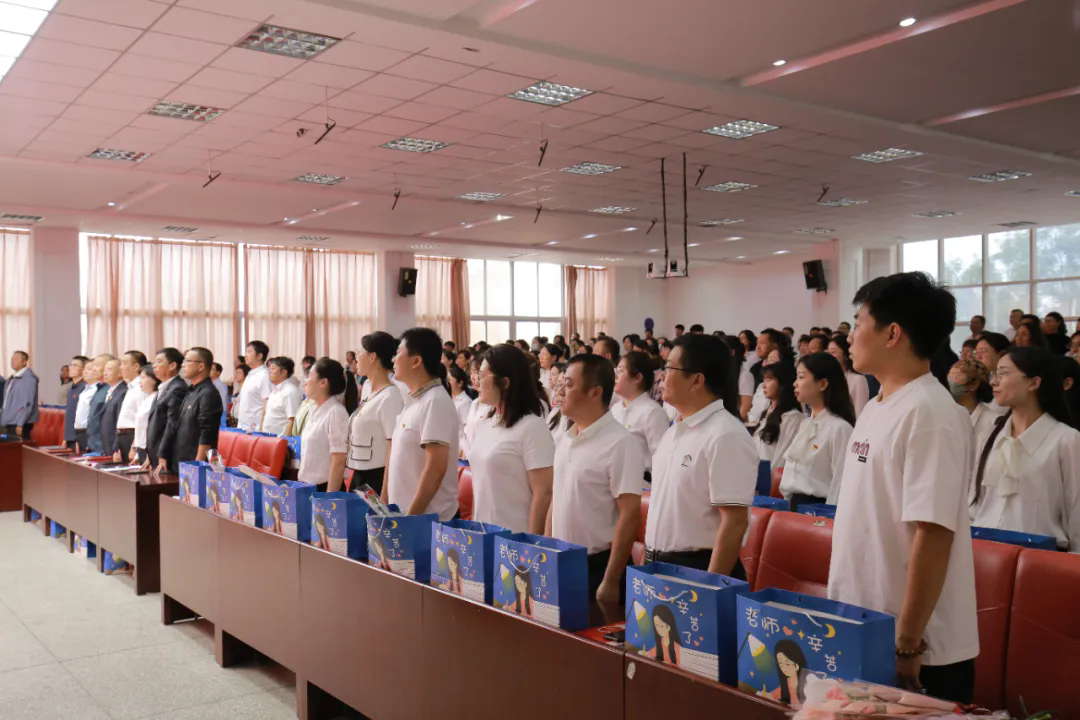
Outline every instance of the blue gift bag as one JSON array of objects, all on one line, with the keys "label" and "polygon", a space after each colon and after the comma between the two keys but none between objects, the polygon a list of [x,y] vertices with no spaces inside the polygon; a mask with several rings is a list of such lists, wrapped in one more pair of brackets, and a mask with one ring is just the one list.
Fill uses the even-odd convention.
[{"label": "blue gift bag", "polygon": [[231,476],[231,482],[229,502],[229,518],[254,527],[263,527],[263,491],[269,486],[249,476],[241,474]]},{"label": "blue gift bag", "polygon": [[800,704],[806,700],[803,694],[807,675],[815,673],[850,681],[861,680],[889,685],[895,682],[895,620],[891,615],[821,598],[771,588],[737,597],[737,629],[738,685],[741,690],[762,695],[791,704],[796,696]]},{"label": "blue gift bag", "polygon": [[507,536],[495,536],[493,606],[528,617],[542,623],[575,632],[584,629],[588,624],[589,593],[588,588],[587,549],[582,546],[542,536],[525,533],[517,533]]},{"label": "blue gift bag", "polygon": [[432,523],[430,584],[453,593],[459,594],[475,601],[491,604],[493,592],[492,571],[496,535],[509,536],[510,531],[498,525],[457,519],[443,523],[437,522]]},{"label": "blue gift bag", "polygon": [[222,517],[230,517],[230,505],[232,498],[232,478],[237,476],[246,477],[233,468],[225,468],[221,473],[210,468],[206,474],[206,509]]},{"label": "blue gift bag", "polygon": [[294,469],[299,469],[302,453],[302,449],[301,436],[286,436],[287,446],[286,467]]},{"label": "blue gift bag", "polygon": [[1051,550],[1059,550],[1056,537],[1032,534],[993,528],[971,527],[971,538],[981,539],[1010,544],[1028,548]]},{"label": "blue gift bag", "polygon": [[85,558],[92,559],[96,558],[96,544],[90,541],[85,537],[76,534],[73,539],[73,545],[75,552]]},{"label": "blue gift bag", "polygon": [[[438,521],[438,514],[385,516],[369,514],[367,518],[367,539],[369,563],[391,572],[427,584],[430,579],[432,524]],[[390,505],[391,510],[398,511],[397,505]]]},{"label": "blue gift bag", "polygon": [[798,513],[812,516],[832,519],[835,518],[836,506],[823,503],[808,504],[800,505],[798,509]]},{"label": "blue gift bag", "polygon": [[296,540],[301,539],[305,541],[311,537],[312,508],[311,503],[315,489],[313,485],[296,481],[286,481],[276,486],[262,486],[262,502],[263,508],[260,527],[274,533]]},{"label": "blue gift bag", "polygon": [[66,528],[55,521],[50,520],[50,536],[54,538],[58,538],[62,537],[67,533]]},{"label": "blue gift bag", "polygon": [[628,567],[626,579],[626,643],[636,648],[642,654],[713,680],[733,685],[737,679],[736,656],[737,645],[735,627],[736,595],[750,593],[751,587],[745,582],[724,576],[678,565],[654,562],[645,565]]},{"label": "blue gift bag", "polygon": [[365,520],[367,504],[354,493],[340,492],[328,493],[314,492],[311,499],[311,514],[310,543],[318,548],[357,560],[364,558],[367,551],[367,538]]},{"label": "blue gift bag", "polygon": [[103,566],[103,572],[107,575],[111,575],[131,573],[134,569],[130,564],[106,550],[104,551]]},{"label": "blue gift bag", "polygon": [[759,496],[769,496],[771,492],[771,463],[767,460],[759,460],[755,494]]},{"label": "blue gift bag", "polygon": [[197,461],[179,463],[179,499],[184,502],[205,509],[207,505],[207,474],[211,467],[209,463]]},{"label": "blue gift bag", "polygon": [[781,498],[775,498],[759,495],[755,495],[753,501],[753,506],[758,507],[786,511],[790,510],[790,504],[788,500]]}]

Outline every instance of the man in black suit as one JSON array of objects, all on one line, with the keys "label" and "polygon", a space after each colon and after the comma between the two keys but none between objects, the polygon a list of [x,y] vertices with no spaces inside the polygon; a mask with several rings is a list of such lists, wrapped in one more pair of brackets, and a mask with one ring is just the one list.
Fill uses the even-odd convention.
[{"label": "man in black suit", "polygon": [[183,401],[177,429],[176,438],[171,454],[163,457],[173,465],[186,461],[205,461],[209,450],[216,449],[223,407],[220,394],[209,376],[213,361],[213,355],[207,348],[193,347],[186,352],[181,372],[182,376],[191,386]]},{"label": "man in black suit", "polygon": [[116,441],[118,416],[128,389],[127,384],[120,376],[120,360],[114,359],[107,362],[104,369],[103,379],[108,387],[105,401],[99,424],[99,432],[104,454],[112,455]]},{"label": "man in black suit", "polygon": [[[168,347],[158,351],[152,363],[154,373],[160,382],[154,403],[148,416],[147,435],[147,460],[143,468],[156,472],[162,469],[170,470],[166,458],[171,456],[176,437],[182,403],[188,391],[187,384],[177,375],[185,357],[176,348]],[[175,462],[170,471],[176,473]]]}]

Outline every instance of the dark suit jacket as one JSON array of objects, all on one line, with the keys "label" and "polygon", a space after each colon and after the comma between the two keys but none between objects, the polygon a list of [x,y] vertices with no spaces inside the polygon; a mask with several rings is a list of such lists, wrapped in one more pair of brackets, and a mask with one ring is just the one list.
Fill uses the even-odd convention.
[{"label": "dark suit jacket", "polygon": [[163,451],[161,456],[169,460],[173,464],[183,461],[192,461],[196,459],[198,445],[206,445],[216,449],[221,418],[223,410],[220,394],[210,378],[206,378],[190,388],[182,403],[174,446],[168,455]]},{"label": "dark suit jacket", "polygon": [[188,391],[188,387],[184,380],[177,376],[169,381],[168,386],[163,389],[159,388],[155,401],[148,416],[147,437],[147,455],[152,465],[156,465],[160,457],[169,457],[175,440],[182,402]]},{"label": "dark suit jacket", "polygon": [[100,422],[100,437],[105,454],[112,455],[120,448],[117,439],[117,423],[123,401],[127,391],[127,383],[121,380],[113,391],[112,396],[106,401]]},{"label": "dark suit jacket", "polygon": [[75,431],[74,424],[77,408],[79,396],[85,388],[85,381],[81,380],[67,390],[67,397],[65,413],[64,434],[64,440],[67,442],[75,442]]},{"label": "dark suit jacket", "polygon": [[97,384],[97,390],[91,400],[87,428],[87,441],[90,451],[103,454],[105,450],[102,444],[100,431],[101,419],[104,410],[105,400],[108,389],[108,385],[102,382]]}]

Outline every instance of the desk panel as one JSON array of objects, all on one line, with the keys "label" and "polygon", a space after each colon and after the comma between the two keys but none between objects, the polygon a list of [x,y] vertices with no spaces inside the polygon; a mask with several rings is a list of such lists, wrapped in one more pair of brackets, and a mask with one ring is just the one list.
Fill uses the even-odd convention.
[{"label": "desk panel", "polygon": [[164,621],[169,624],[174,619],[182,619],[169,613],[173,601],[217,624],[218,616],[218,532],[221,519],[207,511],[190,505],[168,496],[158,496],[160,519],[160,551],[161,585],[164,606],[163,611]]},{"label": "desk panel", "polygon": [[21,510],[23,505],[23,444],[19,442],[0,442],[0,512]]}]

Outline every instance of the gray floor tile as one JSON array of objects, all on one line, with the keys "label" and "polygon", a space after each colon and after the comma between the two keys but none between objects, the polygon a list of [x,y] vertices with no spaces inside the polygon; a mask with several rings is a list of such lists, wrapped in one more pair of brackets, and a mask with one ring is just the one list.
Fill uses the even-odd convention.
[{"label": "gray floor tile", "polygon": [[108,713],[88,694],[59,663],[0,673],[0,720],[56,720],[60,718],[67,720],[110,720]]},{"label": "gray floor tile", "polygon": [[139,602],[93,609],[76,607],[70,612],[55,615],[35,616],[25,620],[26,627],[58,661],[175,642],[186,637],[181,631],[161,624],[159,607]]},{"label": "gray floor tile", "polygon": [[12,622],[0,626],[0,672],[54,663],[56,660],[47,649],[22,623]]},{"label": "gray floor tile", "polygon": [[263,692],[158,715],[149,716],[146,720],[295,720],[296,716],[295,700],[292,696],[278,692]]}]

